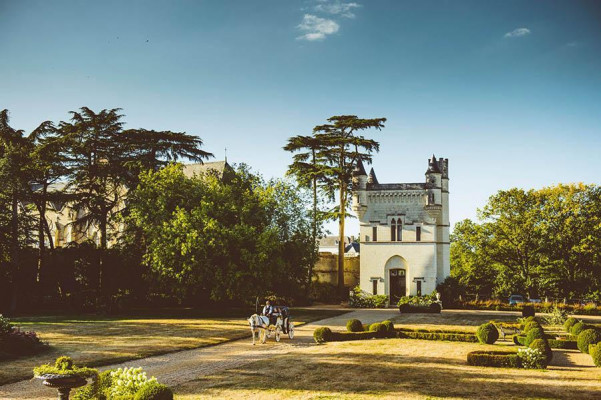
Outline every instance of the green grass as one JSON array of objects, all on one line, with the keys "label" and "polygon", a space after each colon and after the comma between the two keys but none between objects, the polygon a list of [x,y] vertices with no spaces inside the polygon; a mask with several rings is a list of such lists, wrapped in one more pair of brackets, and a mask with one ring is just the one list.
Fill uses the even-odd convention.
[{"label": "green grass", "polygon": [[[99,366],[171,352],[208,346],[250,336],[250,332],[246,319],[251,313],[238,310],[223,312],[224,316],[217,317],[215,312],[200,312],[192,310],[160,310],[151,315],[145,312],[135,315],[112,317],[102,317],[90,315],[56,316],[37,316],[16,318],[12,321],[23,330],[35,330],[42,340],[51,344],[48,351],[38,355],[0,362],[0,385],[25,379],[31,378],[33,366],[51,362],[60,355],[70,355],[78,366]],[[341,314],[344,311],[294,308],[292,312],[294,321],[297,325]]]}]

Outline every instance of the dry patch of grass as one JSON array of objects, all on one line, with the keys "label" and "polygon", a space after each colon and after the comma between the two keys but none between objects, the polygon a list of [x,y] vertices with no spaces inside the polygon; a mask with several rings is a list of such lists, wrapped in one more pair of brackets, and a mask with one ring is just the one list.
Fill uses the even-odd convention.
[{"label": "dry patch of grass", "polygon": [[[33,356],[7,361],[0,362],[0,385],[32,377],[32,368],[43,363],[51,362],[60,355],[67,355],[72,357],[78,365],[99,366],[181,350],[201,347],[225,342],[234,339],[251,336],[245,317],[207,318],[108,318],[104,319],[93,316],[79,316],[75,318],[63,317],[46,317],[17,319],[13,322],[24,330],[35,330],[42,339],[51,345],[49,351]],[[293,309],[293,316],[296,325],[340,314],[341,311],[304,309]]]},{"label": "dry patch of grass", "polygon": [[314,345],[268,360],[259,361],[203,378],[175,387],[177,400],[213,398],[240,399],[250,398],[276,398],[319,399],[331,398],[356,399],[362,398],[395,399],[432,399],[442,397],[446,399],[597,399],[601,397],[601,370],[590,367],[570,368],[552,368],[546,371],[473,367],[466,364],[466,354],[472,350],[498,349],[498,346],[489,346],[470,343],[439,342],[403,339],[389,339],[354,342],[329,343],[321,346]]}]

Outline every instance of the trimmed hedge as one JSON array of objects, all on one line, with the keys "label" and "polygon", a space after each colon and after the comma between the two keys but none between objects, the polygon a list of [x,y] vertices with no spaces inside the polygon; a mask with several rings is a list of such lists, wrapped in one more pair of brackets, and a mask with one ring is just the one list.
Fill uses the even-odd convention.
[{"label": "trimmed hedge", "polygon": [[513,335],[512,339],[514,343],[514,344],[519,345],[525,346],[526,335],[521,335],[515,334],[517,335]]},{"label": "trimmed hedge", "polygon": [[402,313],[440,313],[441,309],[440,305],[436,303],[433,303],[428,306],[420,306],[408,304],[407,302],[403,304],[399,305],[399,312]]},{"label": "trimmed hedge", "polygon": [[520,368],[521,364],[518,355],[514,352],[492,351],[475,351],[467,354],[467,364],[474,366],[501,367]]},{"label": "trimmed hedge", "polygon": [[589,349],[589,353],[591,356],[596,367],[601,367],[601,345],[597,344],[598,345],[591,345]]},{"label": "trimmed hedge", "polygon": [[348,332],[360,332],[364,331],[363,325],[362,324],[360,320],[356,319],[352,319],[348,321],[347,322],[346,327]]},{"label": "trimmed hedge", "polygon": [[561,349],[578,349],[577,342],[578,341],[570,340],[569,340],[547,339],[548,344],[549,343],[550,348]]},{"label": "trimmed hedge", "polygon": [[381,323],[375,323],[371,325],[370,326],[370,330],[371,332],[375,332],[377,337],[386,337],[389,332],[387,325],[385,325]]},{"label": "trimmed hedge", "polygon": [[569,317],[564,323],[564,327],[567,332],[571,332],[570,331],[573,325],[577,323],[578,321],[577,319],[573,317]]},{"label": "trimmed hedge", "polygon": [[485,323],[480,326],[477,331],[476,335],[480,343],[485,344],[494,344],[499,337],[499,333],[497,329],[494,324],[490,323]]},{"label": "trimmed hedge", "polygon": [[393,332],[395,330],[393,322],[390,320],[386,320],[382,322],[382,325],[386,327],[386,328],[389,332]]},{"label": "trimmed hedge", "polygon": [[333,333],[330,328],[326,327],[320,327],[314,330],[313,337],[316,343],[322,343],[326,342],[331,341],[332,337],[332,333]]},{"label": "trimmed hedge", "polygon": [[577,323],[573,325],[570,331],[571,334],[575,336],[578,336],[582,331],[590,328],[588,325],[583,322],[577,322]]},{"label": "trimmed hedge", "polygon": [[524,325],[523,331],[526,335],[531,329],[535,328],[538,328],[542,329],[542,327],[539,322],[535,320],[531,320]]},{"label": "trimmed hedge", "polygon": [[398,337],[401,338],[415,339],[430,340],[437,340],[478,343],[478,339],[475,334],[456,333],[452,333],[448,332],[444,333],[438,332],[431,332],[409,331],[404,330],[398,332]]},{"label": "trimmed hedge", "polygon": [[136,393],[133,400],[173,400],[173,391],[167,386],[163,384],[156,382],[152,382],[146,384],[140,389]]},{"label": "trimmed hedge", "polygon": [[377,332],[373,331],[365,331],[363,332],[332,332],[329,338],[328,342],[337,342],[348,341],[363,340],[372,339],[380,337]]},{"label": "trimmed hedge", "polygon": [[578,336],[577,343],[578,349],[582,352],[588,354],[589,350],[589,345],[591,344],[595,345],[601,341],[601,333],[596,329],[586,329],[581,332]]},{"label": "trimmed hedge", "polygon": [[529,348],[539,350],[540,352],[546,356],[546,360],[547,364],[551,361],[553,357],[553,353],[549,344],[546,339],[536,339],[530,344]]}]

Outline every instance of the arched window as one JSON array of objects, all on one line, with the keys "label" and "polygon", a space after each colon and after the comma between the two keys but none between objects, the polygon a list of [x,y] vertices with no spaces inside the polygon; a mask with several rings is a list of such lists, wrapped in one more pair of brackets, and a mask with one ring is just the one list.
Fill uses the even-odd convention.
[{"label": "arched window", "polygon": [[391,221],[391,241],[396,241],[397,223],[395,219],[393,218]]},{"label": "arched window", "polygon": [[396,237],[397,241],[402,241],[402,223],[400,218],[399,217],[397,224],[397,232]]}]

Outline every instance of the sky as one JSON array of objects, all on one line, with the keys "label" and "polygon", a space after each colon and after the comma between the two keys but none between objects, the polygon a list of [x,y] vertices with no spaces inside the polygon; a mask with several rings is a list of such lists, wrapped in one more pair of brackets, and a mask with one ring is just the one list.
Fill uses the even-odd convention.
[{"label": "sky", "polygon": [[[122,107],[127,128],[181,131],[201,137],[206,151],[214,152],[216,161],[226,157],[230,163],[246,163],[266,177],[283,177],[292,156],[281,149],[291,135],[310,135],[314,126],[325,123],[329,116],[349,114],[365,118],[387,117],[386,128],[366,134],[381,142],[380,152],[374,155],[373,166],[380,182],[423,182],[428,159],[432,154],[449,159],[451,225],[465,218],[476,218],[476,213],[496,191],[515,187],[538,188],[558,183],[581,182],[601,185],[601,1],[487,1],[341,0],[203,1],[64,1],[0,0],[0,109],[9,109],[12,127],[29,131],[45,120],[68,120],[70,111],[86,105],[94,110]],[[358,221],[350,221],[348,234],[358,233]],[[335,233],[336,224],[327,225]]]}]

